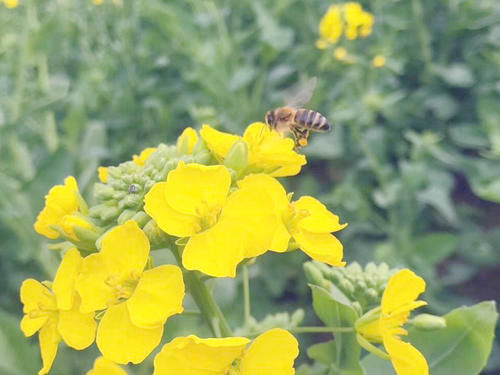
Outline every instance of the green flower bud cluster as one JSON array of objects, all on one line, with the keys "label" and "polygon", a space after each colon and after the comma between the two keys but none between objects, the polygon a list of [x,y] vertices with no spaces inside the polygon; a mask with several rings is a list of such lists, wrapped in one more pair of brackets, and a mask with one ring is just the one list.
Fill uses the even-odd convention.
[{"label": "green flower bud cluster", "polygon": [[329,289],[332,283],[340,290],[354,303],[359,305],[362,311],[366,311],[379,305],[388,280],[398,269],[390,269],[386,263],[382,263],[378,265],[372,262],[368,263],[364,268],[357,262],[353,262],[344,268],[332,267],[322,263],[314,261],[310,261],[303,266],[307,277],[310,283]]},{"label": "green flower bud cluster", "polygon": [[[181,154],[175,146],[168,146],[161,143],[142,166],[132,161],[127,161],[116,166],[108,167],[108,177],[105,183],[96,183],[94,187],[94,196],[97,204],[89,208],[89,216],[100,226],[107,226],[121,223],[131,219],[141,223],[145,216],[142,210],[144,197],[154,184],[161,181],[165,181],[167,174],[172,170],[176,168],[179,162],[206,164],[211,163],[211,155],[202,145],[196,148],[192,154]],[[143,221],[142,225],[147,224]]]},{"label": "green flower bud cluster", "polygon": [[304,319],[305,313],[303,309],[298,309],[290,315],[288,312],[283,312],[272,315],[268,315],[265,319],[259,322],[251,316],[244,326],[235,331],[235,336],[249,336],[275,328],[281,328],[289,330],[294,328],[300,325]]}]

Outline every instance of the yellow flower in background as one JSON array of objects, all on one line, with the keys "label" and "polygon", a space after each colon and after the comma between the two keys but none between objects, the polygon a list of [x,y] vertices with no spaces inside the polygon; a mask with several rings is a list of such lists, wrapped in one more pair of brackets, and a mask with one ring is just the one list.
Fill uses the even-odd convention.
[{"label": "yellow flower in background", "polygon": [[20,292],[21,301],[24,306],[23,310],[25,314],[20,324],[22,332],[28,337],[38,332],[43,365],[38,375],[48,374],[57,353],[59,343],[62,339],[68,346],[78,350],[83,350],[92,344],[95,337],[97,324],[94,318],[94,313],[83,313],[79,311],[80,304],[79,297],[75,294],[74,284],[81,265],[82,259],[77,249],[71,249],[65,255],[60,265],[52,286],[52,290],[43,284],[33,279],[28,279],[23,282]]},{"label": "yellow flower in background", "polygon": [[319,30],[320,39],[317,43],[318,48],[324,49],[329,44],[336,44],[343,35],[349,40],[354,40],[360,37],[365,37],[371,34],[374,22],[373,15],[363,10],[362,6],[356,2],[347,2],[347,3],[331,5],[320,21]]},{"label": "yellow flower in background", "polygon": [[400,336],[409,334],[402,326],[407,322],[411,311],[426,304],[426,302],[417,300],[418,296],[425,291],[426,286],[424,280],[409,269],[403,269],[391,277],[382,297],[381,306],[365,314],[356,325],[358,335],[367,340],[377,343],[383,343],[386,350],[398,375],[427,375],[429,371],[427,362],[423,355],[412,345],[401,340]]},{"label": "yellow flower in background", "polygon": [[109,172],[107,167],[103,167],[101,166],[99,167],[98,168],[98,176],[99,180],[103,183],[107,183],[108,178],[109,176]]},{"label": "yellow flower in background", "polygon": [[97,6],[98,6],[102,4],[103,4],[103,0],[92,0],[92,3]]},{"label": "yellow flower in background", "polygon": [[56,239],[60,237],[60,233],[52,227],[57,226],[66,236],[74,240],[79,240],[73,231],[74,226],[79,226],[83,228],[92,228],[91,224],[78,213],[81,207],[81,198],[75,177],[70,176],[65,179],[64,185],[57,185],[51,188],[48,194],[45,198],[45,206],[38,216],[34,226],[36,232],[50,239]]},{"label": "yellow flower in background", "polygon": [[187,127],[182,133],[179,137],[177,141],[177,150],[179,154],[192,154],[195,146],[199,138],[197,132],[192,127]]},{"label": "yellow flower in background", "polygon": [[97,345],[104,356],[117,363],[124,364],[130,362],[141,363],[159,343],[163,333],[163,326],[168,318],[183,311],[182,304],[185,292],[182,273],[179,267],[172,265],[163,265],[148,270],[144,270],[149,257],[150,246],[147,237],[134,221],[128,221],[123,224],[115,227],[104,236],[100,252],[90,255],[83,260],[80,274],[76,282],[76,288],[82,299],[80,309],[83,313],[106,309],[100,322],[97,334]]},{"label": "yellow flower in background", "polygon": [[19,1],[17,0],[0,0],[0,2],[4,2],[6,8],[11,9],[18,7],[19,3]]},{"label": "yellow flower in background", "polygon": [[291,138],[285,137],[272,129],[264,123],[258,122],[248,126],[244,133],[243,137],[218,131],[207,125],[203,125],[200,134],[210,150],[221,163],[229,152],[236,141],[241,140],[245,142],[248,146],[248,173],[257,173],[261,172],[269,174],[276,177],[293,176],[299,173],[302,166],[307,163],[305,156],[294,151],[295,144]]},{"label": "yellow flower in background", "polygon": [[321,39],[330,44],[334,44],[338,42],[343,32],[344,26],[341,11],[341,7],[338,5],[332,5],[321,19],[319,27],[319,32]]},{"label": "yellow flower in background", "polygon": [[93,368],[86,373],[86,375],[127,375],[126,371],[119,366],[113,362],[101,356],[95,360]]},{"label": "yellow flower in background", "polygon": [[143,150],[142,150],[140,154],[138,155],[133,155],[133,162],[136,164],[140,166],[143,166],[149,158],[157,149],[155,148],[147,148]]},{"label": "yellow flower in background", "polygon": [[279,218],[278,228],[275,232],[272,244],[269,249],[276,252],[286,252],[290,247],[290,241],[291,237],[295,242],[291,247],[299,248],[312,258],[319,261],[335,266],[343,266],[343,247],[341,243],[332,233],[345,228],[347,224],[339,224],[339,217],[330,212],[322,203],[310,196],[305,196],[294,202],[290,202],[285,190],[277,180],[267,175],[259,174],[248,176],[238,182],[238,186],[256,191],[264,191],[272,196],[275,211]]},{"label": "yellow flower in background", "polygon": [[274,211],[270,208],[271,198],[265,192],[248,189],[240,189],[230,193],[231,175],[225,166],[207,166],[180,162],[177,168],[169,173],[166,181],[155,184],[146,196],[144,209],[164,232],[177,237],[190,237],[182,253],[182,264],[188,270],[198,270],[211,276],[220,277],[235,277],[237,265],[245,258],[260,255],[270,246],[278,222]]},{"label": "yellow flower in background", "polygon": [[379,68],[385,66],[386,62],[386,58],[382,55],[377,55],[373,58],[372,63],[372,64],[375,68]]},{"label": "yellow flower in background", "polygon": [[334,53],[333,54],[335,58],[336,59],[342,61],[347,57],[347,51],[345,48],[341,47],[338,47],[334,49]]},{"label": "yellow flower in background", "polygon": [[235,374],[242,375],[260,375],[264,374],[283,375],[292,375],[296,372],[293,367],[294,361],[299,352],[298,343],[294,336],[285,330],[277,328],[268,331],[257,337],[250,346],[246,349],[249,339],[242,337],[200,339],[193,335],[186,337],[178,337],[166,344],[154,359],[154,375],[204,375],[208,374],[217,375]]}]

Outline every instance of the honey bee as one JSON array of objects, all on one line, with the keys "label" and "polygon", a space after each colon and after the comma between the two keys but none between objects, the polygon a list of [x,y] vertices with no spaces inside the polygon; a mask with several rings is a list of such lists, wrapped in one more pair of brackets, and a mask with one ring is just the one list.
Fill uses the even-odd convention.
[{"label": "honey bee", "polygon": [[299,91],[289,100],[287,105],[267,112],[265,118],[266,124],[271,128],[283,134],[291,132],[295,138],[295,149],[299,149],[307,145],[311,130],[312,132],[325,132],[330,131],[331,126],[326,117],[320,113],[316,111],[299,107],[306,104],[310,99],[316,85],[316,78],[314,77],[307,81]]}]

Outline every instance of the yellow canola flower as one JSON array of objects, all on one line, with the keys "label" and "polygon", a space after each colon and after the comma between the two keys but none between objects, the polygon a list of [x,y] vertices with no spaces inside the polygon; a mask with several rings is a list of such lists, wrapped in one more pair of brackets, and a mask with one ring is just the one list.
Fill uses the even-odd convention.
[{"label": "yellow canola flower", "polygon": [[76,277],[81,267],[82,259],[78,251],[74,248],[66,253],[60,265],[52,286],[52,290],[43,284],[33,279],[26,279],[21,286],[20,294],[24,315],[20,325],[22,332],[29,337],[39,331],[39,341],[43,365],[38,375],[43,375],[49,372],[57,353],[59,343],[62,339],[68,346],[78,350],[83,350],[93,343],[96,333],[97,324],[94,318],[94,312],[84,313],[79,312],[80,302],[79,297],[75,292],[74,285]]},{"label": "yellow canola flower", "polygon": [[138,155],[133,155],[133,162],[138,165],[141,166],[143,166],[149,158],[157,149],[158,148],[147,148],[143,150],[142,150],[140,154]]},{"label": "yellow canola flower", "polygon": [[107,183],[107,182],[109,175],[109,171],[107,167],[103,167],[101,166],[99,167],[98,168],[98,176],[99,180],[103,183]]},{"label": "yellow canola flower", "polygon": [[[19,1],[17,0],[3,0],[4,3],[6,8],[11,9],[18,7],[19,3]],[[0,2],[2,2],[1,0]]]},{"label": "yellow canola flower", "polygon": [[347,2],[347,3],[331,5],[320,21],[319,27],[320,43],[317,43],[318,48],[324,47],[328,44],[336,44],[344,34],[348,40],[353,40],[359,37],[365,37],[371,34],[374,22],[373,15],[363,10],[362,6],[356,2]]},{"label": "yellow canola flower", "polygon": [[192,127],[187,127],[182,133],[179,137],[177,141],[177,150],[179,154],[192,154],[195,146],[199,139],[197,132]]},{"label": "yellow canola flower", "polygon": [[237,265],[245,258],[258,256],[266,251],[271,244],[279,221],[272,207],[271,197],[265,192],[252,189],[238,189],[230,194],[231,176],[226,167],[220,165],[206,166],[198,164],[185,164],[181,161],[177,168],[169,173],[166,181],[155,184],[146,196],[144,209],[164,232],[177,237],[189,237],[182,254],[182,263],[187,270],[198,270],[213,277],[235,277]]},{"label": "yellow canola flower", "polygon": [[260,122],[256,122],[248,126],[244,133],[243,137],[218,131],[207,125],[203,125],[200,134],[210,150],[219,162],[222,162],[231,149],[235,142],[242,139],[248,146],[248,168],[247,173],[266,173],[276,177],[292,176],[299,173],[302,166],[307,163],[305,156],[294,151],[295,146],[293,140],[278,133],[265,124]]},{"label": "yellow canola flower", "polygon": [[345,48],[341,47],[336,47],[333,54],[335,58],[336,59],[341,61],[344,60],[347,56],[347,51]]},{"label": "yellow canola flower", "polygon": [[382,343],[386,350],[398,375],[428,375],[429,371],[427,362],[423,355],[412,345],[401,340],[400,335],[407,335],[407,331],[402,327],[408,320],[411,311],[426,304],[426,302],[417,300],[418,296],[425,291],[426,286],[424,280],[409,269],[403,269],[391,277],[383,295],[380,307],[364,315],[369,318],[360,318],[361,323],[356,326],[358,333],[363,339],[377,343]]},{"label": "yellow canola flower", "polygon": [[283,186],[275,179],[267,175],[261,174],[247,176],[237,184],[242,189],[247,189],[255,191],[265,191],[272,196],[273,205],[279,219],[278,228],[275,232],[272,244],[269,249],[276,252],[284,252],[290,248],[289,241],[292,237],[295,243],[291,248],[299,248],[312,258],[319,261],[335,266],[343,266],[343,246],[339,240],[331,234],[345,228],[348,224],[340,224],[338,216],[329,211],[321,202],[310,196],[305,196],[294,202],[290,201]]},{"label": "yellow canola flower", "polygon": [[104,236],[100,252],[90,255],[83,260],[81,271],[76,282],[76,288],[82,299],[80,309],[83,313],[106,309],[99,324],[96,342],[102,354],[108,359],[121,364],[142,362],[160,342],[166,320],[171,316],[183,312],[182,304],[185,293],[182,273],[179,267],[172,265],[164,265],[145,270],[150,251],[150,244],[145,234],[134,221],[129,221],[115,227]]},{"label": "yellow canola flower", "polygon": [[163,347],[154,360],[154,375],[244,375],[260,375],[264,374],[283,375],[292,375],[296,372],[293,367],[294,361],[299,352],[298,343],[294,336],[284,329],[276,328],[259,335],[247,349],[246,347],[250,340],[243,337],[219,338],[202,339],[192,335],[185,337],[178,337]]},{"label": "yellow canola flower", "polygon": [[56,239],[60,237],[60,233],[51,226],[58,226],[66,236],[76,241],[78,240],[74,230],[74,226],[78,226],[84,228],[92,228],[91,224],[79,214],[80,206],[80,195],[76,179],[72,176],[65,178],[64,185],[57,185],[51,188],[48,194],[45,198],[45,206],[38,216],[34,226],[36,232],[50,239]]},{"label": "yellow canola flower", "polygon": [[86,375],[127,375],[126,371],[119,366],[113,362],[101,356],[95,360],[93,368],[86,373]]},{"label": "yellow canola flower", "polygon": [[385,66],[386,62],[386,58],[382,55],[377,55],[373,58],[372,63],[372,65],[376,68],[380,68],[384,66]]}]

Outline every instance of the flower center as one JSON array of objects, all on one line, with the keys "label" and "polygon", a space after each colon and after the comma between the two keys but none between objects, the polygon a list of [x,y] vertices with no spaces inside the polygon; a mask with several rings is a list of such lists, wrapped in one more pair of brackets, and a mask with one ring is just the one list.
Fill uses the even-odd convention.
[{"label": "flower center", "polygon": [[203,231],[213,226],[217,223],[218,218],[221,211],[221,206],[213,206],[209,205],[207,201],[203,200],[201,203],[201,205],[196,208],[196,213],[200,220],[199,219],[200,230],[198,231]]},{"label": "flower center", "polygon": [[295,208],[294,204],[293,203],[289,205],[289,207],[288,211],[284,220],[285,225],[291,234],[298,225],[300,221],[311,215],[311,214],[308,210]]},{"label": "flower center", "polygon": [[233,361],[229,367],[224,374],[225,375],[239,375],[240,373],[240,364],[241,360],[242,359],[238,358],[234,360]]},{"label": "flower center", "polygon": [[115,298],[115,302],[117,303],[123,300],[130,298],[134,291],[137,286],[140,276],[136,271],[132,271],[126,278],[121,279],[115,275],[110,275],[105,281],[106,284],[114,290]]}]

